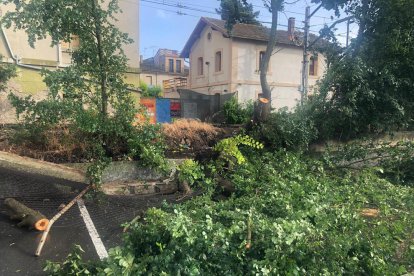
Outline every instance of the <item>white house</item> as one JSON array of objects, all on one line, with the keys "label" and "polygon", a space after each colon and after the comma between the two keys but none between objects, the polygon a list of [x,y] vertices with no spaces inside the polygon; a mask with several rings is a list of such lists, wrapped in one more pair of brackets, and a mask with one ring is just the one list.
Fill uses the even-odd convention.
[{"label": "white house", "polygon": [[[230,36],[225,26],[225,21],[211,18],[202,17],[198,23],[186,44],[181,54],[182,58],[189,58],[190,65],[189,84],[189,89],[201,93],[211,95],[231,93],[236,93],[239,102],[245,102],[249,100],[256,100],[261,92],[259,71],[261,59],[265,52],[270,30],[266,27],[247,24],[236,24],[233,28]],[[288,107],[293,108],[301,98],[300,92],[303,54],[303,47],[294,30],[294,20],[292,17],[289,21],[289,30],[277,30],[277,45],[270,62],[268,73],[268,81],[272,89],[272,104],[274,108]],[[323,74],[325,70],[325,58],[319,54],[310,56],[309,84],[310,89]]]}]

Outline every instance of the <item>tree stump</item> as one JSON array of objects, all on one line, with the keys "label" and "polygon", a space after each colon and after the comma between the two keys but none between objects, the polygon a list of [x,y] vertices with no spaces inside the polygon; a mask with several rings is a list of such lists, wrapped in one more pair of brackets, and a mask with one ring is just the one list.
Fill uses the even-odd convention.
[{"label": "tree stump", "polygon": [[12,198],[7,198],[4,202],[5,206],[8,207],[10,215],[10,219],[15,220],[21,220],[17,225],[19,227],[27,226],[30,229],[35,229],[39,231],[43,231],[48,227],[49,221],[43,214],[28,207],[16,200]]}]

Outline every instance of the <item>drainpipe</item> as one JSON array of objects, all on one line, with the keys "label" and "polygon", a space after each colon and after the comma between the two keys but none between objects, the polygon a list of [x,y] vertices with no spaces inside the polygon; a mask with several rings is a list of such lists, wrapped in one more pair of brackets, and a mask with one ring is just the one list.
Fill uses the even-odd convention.
[{"label": "drainpipe", "polygon": [[20,61],[17,55],[15,55],[10,45],[10,43],[5,32],[3,27],[1,27],[1,31],[6,43],[7,48],[11,56],[11,57],[14,61],[17,66],[30,69],[37,70],[41,70],[42,68],[40,67],[28,65],[20,63]]},{"label": "drainpipe", "polygon": [[58,68],[62,66],[62,55],[61,44],[59,41],[57,44],[57,60],[58,64],[57,66]]}]

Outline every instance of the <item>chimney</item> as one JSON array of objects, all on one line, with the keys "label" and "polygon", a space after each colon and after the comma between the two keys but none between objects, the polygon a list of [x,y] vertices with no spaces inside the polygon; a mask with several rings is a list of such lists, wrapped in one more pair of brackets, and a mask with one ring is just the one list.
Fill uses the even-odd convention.
[{"label": "chimney", "polygon": [[294,17],[290,17],[288,20],[288,36],[290,41],[294,40],[295,24],[295,19]]}]

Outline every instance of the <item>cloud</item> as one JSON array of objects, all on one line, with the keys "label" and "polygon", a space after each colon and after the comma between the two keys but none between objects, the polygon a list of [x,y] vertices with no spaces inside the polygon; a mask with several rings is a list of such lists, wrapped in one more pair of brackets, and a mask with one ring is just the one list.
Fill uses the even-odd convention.
[{"label": "cloud", "polygon": [[161,10],[158,9],[157,11],[156,9],[156,13],[157,17],[165,19],[166,17],[167,19],[167,15],[165,11]]}]

